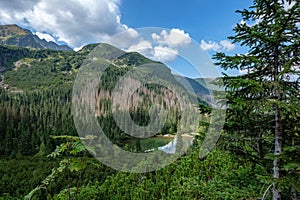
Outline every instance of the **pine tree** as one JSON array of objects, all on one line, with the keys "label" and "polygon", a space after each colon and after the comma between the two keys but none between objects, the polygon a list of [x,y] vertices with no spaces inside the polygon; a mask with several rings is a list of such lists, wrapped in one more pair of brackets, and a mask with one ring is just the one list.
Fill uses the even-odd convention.
[{"label": "pine tree", "polygon": [[[224,81],[225,87],[228,93],[228,101],[229,105],[227,121],[225,127],[226,131],[244,140],[247,136],[257,143],[255,147],[251,144],[247,147],[257,152],[257,158],[265,157],[269,146],[273,147],[273,200],[283,199],[286,194],[280,186],[280,182],[289,176],[293,170],[299,175],[300,166],[299,159],[293,162],[298,162],[290,168],[291,145],[294,153],[299,152],[300,139],[299,128],[299,109],[300,105],[299,84],[299,59],[299,51],[300,36],[299,32],[300,12],[299,1],[267,0],[254,0],[254,5],[248,9],[236,12],[241,14],[243,18],[242,22],[236,25],[234,29],[235,35],[229,38],[235,43],[248,47],[248,53],[243,55],[228,56],[223,53],[217,53],[214,57],[217,61],[218,65],[225,69],[229,68],[247,71],[243,76],[231,77],[225,76]],[[295,188],[292,187],[293,195],[295,195]]]}]

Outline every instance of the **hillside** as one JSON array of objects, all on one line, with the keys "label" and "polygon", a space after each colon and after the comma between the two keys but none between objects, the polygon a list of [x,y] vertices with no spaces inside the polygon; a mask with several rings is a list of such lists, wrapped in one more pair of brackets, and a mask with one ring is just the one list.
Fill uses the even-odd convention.
[{"label": "hillside", "polygon": [[0,44],[21,47],[25,47],[29,48],[42,50],[43,49],[48,49],[66,51],[72,51],[72,49],[66,45],[59,45],[51,41],[49,42],[43,39],[41,39],[30,31],[26,29],[24,29],[16,25],[0,25]]},{"label": "hillside", "polygon": [[[97,57],[107,59],[112,61],[112,67],[125,69],[115,69],[128,71],[133,67],[143,66],[145,64],[156,63],[160,66],[159,70],[162,70],[162,74],[171,74],[171,71],[163,64],[149,59],[136,52],[127,53],[108,44],[101,43],[103,44],[91,44],[84,47],[78,52],[70,51],[59,51],[48,49],[41,50],[24,48],[20,48],[12,46],[0,46],[0,72],[6,78],[2,82],[11,87],[22,89],[22,90],[40,88],[52,86],[63,85],[67,83],[71,84],[74,80],[79,69],[83,62],[91,51],[96,48],[95,52]],[[181,77],[176,77],[177,81],[184,85],[184,78],[190,85],[198,96],[209,94],[208,90],[200,83],[192,79]]]},{"label": "hillside", "polygon": [[[176,88],[181,90],[184,84],[183,78],[174,78],[169,68],[162,63],[151,60],[135,52],[127,53],[108,44],[91,44],[84,47],[79,52],[69,51],[59,51],[48,49],[41,50],[30,48],[24,48],[13,46],[6,46],[0,45],[0,67],[1,71],[0,86],[0,155],[5,159],[19,159],[26,156],[34,160],[35,164],[42,165],[34,157],[39,156],[44,156],[52,152],[61,141],[55,141],[51,136],[64,135],[78,136],[71,111],[73,86],[76,77],[83,64],[87,64],[91,61],[104,60],[111,63],[101,76],[101,82],[95,92],[96,107],[96,116],[107,137],[113,142],[123,148],[128,148],[135,153],[144,149],[129,135],[117,126],[112,113],[112,91],[122,76],[126,75],[130,71],[135,70],[140,78],[152,68],[158,74],[173,82]],[[161,104],[167,109],[166,121],[158,135],[174,135],[177,131],[177,126],[181,118],[185,119],[183,123],[187,123],[191,120],[189,116],[180,116],[178,98],[171,89],[157,84],[145,84],[133,93],[129,111],[133,121],[142,127],[149,123],[149,109],[152,104]],[[3,175],[1,182],[12,187],[18,187],[18,193],[1,186],[0,193],[8,193],[12,196],[24,195],[42,180],[49,171],[49,169],[38,168],[40,176],[31,180],[31,171],[20,171],[14,178],[26,174],[25,181],[11,184],[12,179]],[[208,90],[192,79],[187,79],[198,96],[209,94]],[[67,179],[62,177],[60,188],[64,187]],[[6,169],[2,173],[8,170],[9,162],[0,166]],[[124,115],[125,110],[117,111],[120,116]],[[28,167],[29,163],[22,159],[22,163]],[[131,87],[127,82],[123,88]],[[127,141],[134,141],[131,145]],[[104,171],[108,168],[102,166]],[[18,34],[28,34],[24,32]],[[92,53],[92,57],[87,56]],[[88,170],[87,174],[92,173]]]},{"label": "hillside", "polygon": [[[209,91],[199,83],[191,79],[184,80],[184,77],[175,77],[171,74],[171,70],[162,63],[151,60],[135,52],[127,53],[108,44],[101,44],[91,44],[84,47],[78,52],[70,51],[57,51],[48,49],[42,50],[4,46],[0,46],[0,68],[2,72],[0,82],[0,87],[4,89],[4,93],[10,96],[13,93],[21,93],[26,96],[30,95],[34,92],[40,95],[44,93],[56,93],[56,90],[62,90],[59,94],[63,95],[67,100],[72,99],[69,92],[71,91],[76,77],[82,65],[89,63],[89,54],[92,53],[93,59],[95,55],[99,60],[104,59],[111,63],[102,74],[101,78],[101,82],[95,95],[97,103],[97,116],[104,116],[103,121],[109,125],[112,118],[111,105],[112,92],[121,77],[130,71],[135,70],[137,74],[137,78],[145,76],[152,70],[155,72],[154,76],[158,75],[162,78],[172,83],[175,88],[179,91],[183,91],[185,86],[189,94],[192,98],[196,98],[195,93],[200,98],[209,95]],[[174,92],[167,87],[154,83],[147,84],[137,90],[133,95],[133,99],[139,99],[141,95],[145,101],[141,102],[132,101],[130,106],[137,119],[143,121],[147,115],[147,110],[152,103],[163,104],[168,107],[173,107],[174,110],[170,114],[169,125],[164,128],[162,134],[173,134],[176,130],[178,104],[178,100]],[[121,130],[115,130],[115,135],[122,134]],[[122,87],[130,89],[130,82]],[[191,91],[185,84],[190,83]]]},{"label": "hillside", "polygon": [[[62,3],[55,1],[33,0],[29,1],[0,1],[0,23],[10,23],[23,24],[27,30],[16,25],[0,26],[0,200],[221,200],[300,200],[300,25],[300,0],[286,0],[222,1],[157,2],[149,1],[66,1]],[[188,74],[192,77],[200,76],[186,68],[192,64],[210,77],[190,78],[179,75]],[[69,47],[52,43],[47,40],[66,42],[79,48],[73,51]],[[163,27],[137,28],[140,24],[167,25]],[[81,45],[101,41],[108,41],[115,46],[106,43]],[[126,52],[122,49],[135,50],[139,52]],[[148,58],[164,60],[166,64]]]},{"label": "hillside", "polygon": [[[72,104],[73,83],[83,63],[88,64],[91,60],[97,62],[93,56],[87,59],[89,53],[95,55],[100,60],[112,62],[102,75],[98,89],[95,93],[95,115],[106,136],[115,144],[125,150],[137,153],[145,152],[142,149],[151,149],[158,144],[154,141],[137,140],[119,128],[115,121],[112,111],[112,90],[120,78],[130,71],[144,66],[149,67],[155,67],[156,72],[169,80],[173,77],[180,83],[175,86],[178,90],[188,82],[196,94],[203,97],[209,94],[204,83],[208,81],[201,79],[195,80],[182,77],[172,76],[171,70],[161,63],[152,61],[138,53],[127,53],[107,44],[89,44],[78,52],[70,51],[58,51],[47,49],[41,50],[29,48],[21,48],[13,46],[0,46],[1,87],[0,92],[0,166],[0,199],[21,199],[38,185],[44,184],[43,180],[62,165],[66,154],[62,154],[57,158],[51,159],[46,157],[66,140],[52,138],[60,135],[78,136],[71,110]],[[82,169],[66,173],[60,173],[44,187],[34,194],[35,199],[48,199],[60,195],[60,199],[66,199],[66,189],[69,185],[73,188],[80,186],[78,199],[86,199],[86,194],[90,200],[94,194],[96,199],[109,199],[115,191],[109,191],[110,186],[114,185],[124,193],[128,190],[149,189],[160,198],[173,194],[177,187],[183,187],[175,177],[180,177],[183,173],[191,187],[198,186],[193,190],[192,197],[196,199],[209,197],[215,189],[216,185],[220,188],[227,188],[222,183],[230,183],[243,192],[236,193],[232,199],[240,199],[245,196],[255,196],[256,192],[261,188],[262,184],[253,183],[250,190],[248,182],[242,186],[239,182],[241,176],[235,173],[241,173],[244,180],[249,180],[254,173],[261,174],[266,172],[256,168],[243,160],[241,161],[229,153],[218,150],[208,156],[205,161],[199,161],[198,145],[211,117],[202,115],[200,119],[199,136],[197,135],[190,154],[184,156],[173,164],[159,171],[157,175],[148,172],[141,178],[148,183],[136,187],[137,180],[140,180],[140,176],[130,175],[117,172],[93,159],[87,151],[79,155],[72,156],[72,161],[79,159],[79,163],[86,163]],[[191,123],[193,115],[182,115],[179,109],[180,105],[176,96],[170,89],[154,84],[147,84],[133,93],[129,111],[133,121],[140,126],[146,126],[149,122],[149,109],[152,104],[158,103],[168,109],[165,123],[157,135],[163,138],[177,133],[178,124]],[[212,169],[206,174],[199,173],[199,169],[203,173],[207,168]],[[175,188],[165,186],[165,182],[173,184]],[[117,114],[122,117],[125,112],[121,109]],[[140,76],[148,71],[138,71]],[[221,200],[224,193],[217,194]],[[160,141],[159,146],[167,145]],[[219,167],[210,167],[215,163]],[[98,48],[96,52],[92,53],[95,48]],[[130,87],[130,83],[123,86]],[[165,192],[161,194],[161,187]],[[135,101],[139,98],[143,101]],[[132,126],[128,126],[129,131]],[[83,176],[80,171],[84,171]],[[125,184],[124,180],[129,180]],[[122,185],[118,185],[120,180]]]},{"label": "hillside", "polygon": [[[1,75],[1,86],[7,88],[32,89],[50,85],[57,86],[58,83],[70,83],[73,81],[78,70],[85,58],[94,48],[97,48],[97,57],[111,60],[117,57],[112,63],[114,66],[121,67],[132,67],[155,62],[135,52],[127,53],[108,44],[90,44],[83,47],[80,51],[76,53],[69,47],[65,45],[59,45],[53,42],[48,42],[39,38],[30,31],[13,24],[14,25],[0,25],[0,73],[5,73],[5,80],[3,75]],[[188,83],[192,87],[194,92],[198,95],[209,95],[208,91],[203,84],[191,79],[186,79]],[[181,82],[182,85],[185,85],[183,77],[179,77],[177,81]],[[167,68],[162,63],[162,68]],[[47,75],[47,80],[43,77]]]}]

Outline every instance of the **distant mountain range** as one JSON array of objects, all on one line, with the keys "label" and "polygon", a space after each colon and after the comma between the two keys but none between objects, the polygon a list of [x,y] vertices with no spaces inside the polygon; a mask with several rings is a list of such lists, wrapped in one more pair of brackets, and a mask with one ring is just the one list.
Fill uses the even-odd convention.
[{"label": "distant mountain range", "polygon": [[[69,80],[72,82],[77,71],[83,61],[93,49],[97,48],[97,57],[111,60],[113,65],[118,68],[129,67],[137,67],[149,63],[156,63],[160,65],[159,72],[167,75],[172,73],[163,63],[151,60],[136,52],[125,52],[108,44],[101,43],[99,44],[89,44],[83,47],[80,51],[76,52],[66,45],[59,45],[53,42],[48,42],[33,34],[30,30],[24,29],[16,25],[0,25],[0,74],[2,77],[6,77],[6,84],[12,85],[20,87],[24,87],[24,82],[35,82],[30,86],[37,85],[51,85],[54,83],[59,83],[61,78],[70,76],[67,74],[72,74]],[[191,92],[203,97],[204,96],[210,96],[209,90],[206,84],[211,81],[204,79],[193,79],[176,75],[174,78]],[[43,78],[48,70],[48,81]],[[22,67],[21,71],[11,70]],[[3,79],[0,83],[4,84]],[[9,70],[11,72],[4,73]],[[29,78],[29,73],[32,76]],[[69,73],[65,74],[67,70]],[[31,66],[29,68],[25,66]]]},{"label": "distant mountain range", "polygon": [[0,25],[0,44],[5,45],[15,46],[22,47],[26,47],[34,49],[40,49],[38,50],[47,49],[57,50],[68,51],[72,51],[72,49],[66,45],[59,45],[51,41],[49,42],[43,39],[41,39],[36,35],[35,35],[30,31],[26,29],[24,29],[16,25]]}]

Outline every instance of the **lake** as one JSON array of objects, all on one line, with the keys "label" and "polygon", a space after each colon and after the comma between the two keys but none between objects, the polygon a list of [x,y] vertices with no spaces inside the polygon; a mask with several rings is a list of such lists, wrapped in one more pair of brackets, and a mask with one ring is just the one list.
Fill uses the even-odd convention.
[{"label": "lake", "polygon": [[[177,140],[177,136],[168,137],[160,136],[154,136],[156,137],[146,138],[135,138],[125,141],[123,148],[125,150],[133,152],[149,152],[158,150],[161,151],[172,154],[175,153],[176,149]],[[182,135],[182,140],[184,145],[192,146],[194,137],[192,136],[186,135]]]}]

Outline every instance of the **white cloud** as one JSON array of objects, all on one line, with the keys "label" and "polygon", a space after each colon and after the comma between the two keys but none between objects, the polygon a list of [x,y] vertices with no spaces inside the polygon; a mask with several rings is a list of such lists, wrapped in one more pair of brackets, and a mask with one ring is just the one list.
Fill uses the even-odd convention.
[{"label": "white cloud", "polygon": [[142,40],[136,44],[131,45],[126,51],[131,52],[138,52],[147,57],[154,60],[164,62],[171,62],[177,58],[178,54],[178,51],[179,50],[168,47],[160,46],[152,46],[154,45],[150,42],[146,40]]},{"label": "white cloud", "polygon": [[235,45],[230,42],[227,40],[222,40],[221,42],[220,40],[220,45],[222,45],[223,49],[226,51],[231,51],[235,49]]},{"label": "white cloud", "polygon": [[1,8],[4,8],[10,10],[20,10],[18,11],[26,10],[31,8],[38,2],[40,1],[38,0],[10,0],[8,1],[1,1],[0,4]]},{"label": "white cloud", "polygon": [[262,16],[258,19],[253,20],[255,21],[248,21],[246,22],[245,20],[241,20],[239,24],[244,25],[245,24],[250,27],[252,27],[259,24],[262,20]]},{"label": "white cloud", "polygon": [[250,71],[247,69],[242,69],[244,70],[239,70],[239,73],[242,75],[246,74]]},{"label": "white cloud", "polygon": [[127,50],[129,52],[138,52],[142,54],[147,57],[153,57],[154,52],[152,44],[149,41],[143,40],[138,43],[130,46]]},{"label": "white cloud", "polygon": [[131,52],[138,52],[143,55],[149,58],[157,61],[166,62],[170,62],[174,61],[177,57],[178,55],[178,51],[175,49],[169,47],[157,46],[152,46],[154,45],[150,42],[146,40],[142,40],[136,44],[131,45],[128,49],[125,49],[126,51]]},{"label": "white cloud", "polygon": [[51,35],[50,35],[46,33],[37,32],[33,34],[37,35],[40,39],[44,39],[48,42],[53,41],[51,42],[55,42],[54,36],[53,38]]},{"label": "white cloud", "polygon": [[63,5],[60,0],[53,0],[50,2],[47,0],[11,0],[9,1],[0,1],[0,23],[5,24],[17,24],[33,28],[37,32],[43,33],[46,32],[61,41],[63,41],[73,47],[78,47],[84,44],[98,42],[102,41],[110,36],[122,31],[128,29],[126,25],[121,24],[120,19],[121,18],[119,8],[120,0],[65,0]]},{"label": "white cloud", "polygon": [[131,28],[127,28],[127,30],[111,37],[110,37],[106,40],[103,41],[107,43],[108,43],[121,49],[125,49],[133,45],[136,45],[137,41],[139,41],[139,34],[136,30]]},{"label": "white cloud", "polygon": [[245,20],[241,20],[239,24],[243,25],[247,23],[246,22]]},{"label": "white cloud", "polygon": [[178,48],[183,47],[185,47],[191,43],[191,39],[188,33],[184,33],[186,31],[175,28],[174,28],[170,30],[163,30],[159,33],[152,33],[151,36],[153,40],[152,49],[152,50],[147,53],[151,52],[152,55],[148,56],[152,59],[163,62],[171,62],[175,60],[178,56]]},{"label": "white cloud", "polygon": [[222,48],[221,47],[218,43],[211,41],[207,42],[206,43],[203,39],[200,44],[201,49],[205,50],[205,51],[209,50],[218,51]]},{"label": "white cloud", "polygon": [[230,52],[228,51],[232,51],[234,50],[236,46],[229,41],[227,40],[223,40],[218,43],[213,41],[209,41],[207,42],[203,40],[202,40],[200,44],[200,48],[205,51],[210,51],[208,50],[217,51],[221,51],[219,50]]},{"label": "white cloud", "polygon": [[124,50],[132,51],[136,51],[150,58],[164,62],[172,61],[177,58],[178,49],[191,43],[191,39],[188,33],[183,30],[175,28],[168,30],[163,30],[159,33],[152,34],[152,39],[144,40],[137,30],[131,28],[126,25],[121,23],[121,17],[119,8],[121,0],[65,0],[62,5],[61,0],[52,0],[50,4],[48,0],[11,0],[9,1],[0,1],[0,24],[17,24],[26,27],[30,27],[35,31],[37,36],[48,41],[60,41],[66,43],[77,51],[85,45],[90,43],[105,42]]},{"label": "white cloud", "polygon": [[191,39],[188,33],[186,33],[182,30],[174,28],[170,30],[169,33],[165,30],[162,30],[160,34],[153,33],[152,36],[153,40],[162,45],[166,45],[169,47],[175,48],[176,47],[183,47],[191,43]]},{"label": "white cloud", "polygon": [[278,0],[279,3],[282,4],[283,7],[285,11],[287,11],[291,9],[297,2],[295,1],[290,1],[290,2],[287,0]]},{"label": "white cloud", "polygon": [[149,58],[157,61],[166,62],[171,62],[175,60],[178,56],[178,50],[180,47],[184,47],[191,43],[191,39],[188,33],[186,33],[182,30],[176,29],[174,28],[170,30],[163,30],[159,33],[151,33],[151,39],[146,40],[136,30],[132,29],[132,30],[128,29],[128,30],[109,39],[107,42],[124,50],[130,52],[138,52]]},{"label": "white cloud", "polygon": [[155,48],[154,46],[154,59],[162,62],[171,62],[176,59],[178,55],[178,51],[175,49],[174,49],[167,47],[160,46],[156,46]]},{"label": "white cloud", "polygon": [[73,50],[77,52],[81,50],[85,45],[82,45],[82,46],[74,48]]}]

